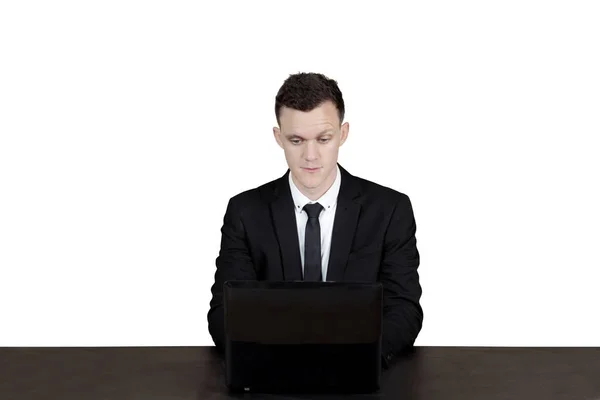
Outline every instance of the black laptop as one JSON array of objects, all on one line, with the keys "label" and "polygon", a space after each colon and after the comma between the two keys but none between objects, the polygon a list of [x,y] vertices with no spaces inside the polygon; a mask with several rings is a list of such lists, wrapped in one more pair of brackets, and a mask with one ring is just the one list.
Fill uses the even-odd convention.
[{"label": "black laptop", "polygon": [[374,392],[379,389],[381,373],[381,344],[383,291],[380,283],[227,281],[224,285],[224,304],[226,345],[225,350],[226,384],[233,391],[260,392],[319,392],[364,393]]}]

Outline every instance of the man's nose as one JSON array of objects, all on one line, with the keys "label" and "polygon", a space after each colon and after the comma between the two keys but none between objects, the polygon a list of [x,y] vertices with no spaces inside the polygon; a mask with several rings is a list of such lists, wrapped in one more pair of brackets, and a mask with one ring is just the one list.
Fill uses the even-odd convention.
[{"label": "man's nose", "polygon": [[305,154],[305,158],[308,160],[314,160],[318,158],[318,144],[314,141],[309,140],[307,143]]}]

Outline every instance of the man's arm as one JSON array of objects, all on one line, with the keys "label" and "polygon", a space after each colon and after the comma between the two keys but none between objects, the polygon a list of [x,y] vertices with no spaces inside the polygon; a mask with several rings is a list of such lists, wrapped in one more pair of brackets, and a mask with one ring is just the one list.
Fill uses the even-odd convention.
[{"label": "man's arm", "polygon": [[214,283],[211,288],[212,298],[210,302],[210,308],[207,315],[209,332],[212,337],[218,351],[223,352],[225,343],[223,299],[223,285],[226,280],[257,280],[257,275],[248,250],[245,233],[240,211],[231,199],[228,204],[221,230],[222,234],[220,252],[216,260],[216,271],[214,277]]},{"label": "man's arm", "polygon": [[398,353],[411,347],[416,339],[422,327],[423,312],[419,302],[422,292],[417,271],[420,259],[416,244],[416,225],[412,207],[409,197],[403,194],[395,207],[385,235],[384,251],[379,276],[384,291],[382,353],[384,364],[387,367],[391,361]]}]

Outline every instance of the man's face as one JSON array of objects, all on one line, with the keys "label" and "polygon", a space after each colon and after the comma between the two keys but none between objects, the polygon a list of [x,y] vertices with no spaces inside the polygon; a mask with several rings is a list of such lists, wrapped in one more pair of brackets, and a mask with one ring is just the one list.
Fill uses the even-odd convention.
[{"label": "man's face", "polygon": [[308,112],[304,112],[285,107],[280,110],[279,127],[273,128],[275,138],[279,146],[283,148],[293,181],[302,193],[313,200],[317,199],[329,189],[335,179],[339,148],[346,140],[349,129],[348,122],[341,125],[336,107],[332,102],[328,101]]}]

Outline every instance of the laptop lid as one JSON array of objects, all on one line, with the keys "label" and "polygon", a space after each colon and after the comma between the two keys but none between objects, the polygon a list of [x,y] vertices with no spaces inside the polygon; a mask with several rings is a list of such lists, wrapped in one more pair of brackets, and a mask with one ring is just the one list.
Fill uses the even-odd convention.
[{"label": "laptop lid", "polygon": [[284,391],[303,391],[370,392],[378,389],[381,371],[382,288],[380,283],[311,282],[227,281],[224,286],[224,303],[226,346],[226,375],[227,385],[234,390],[273,392]]}]

